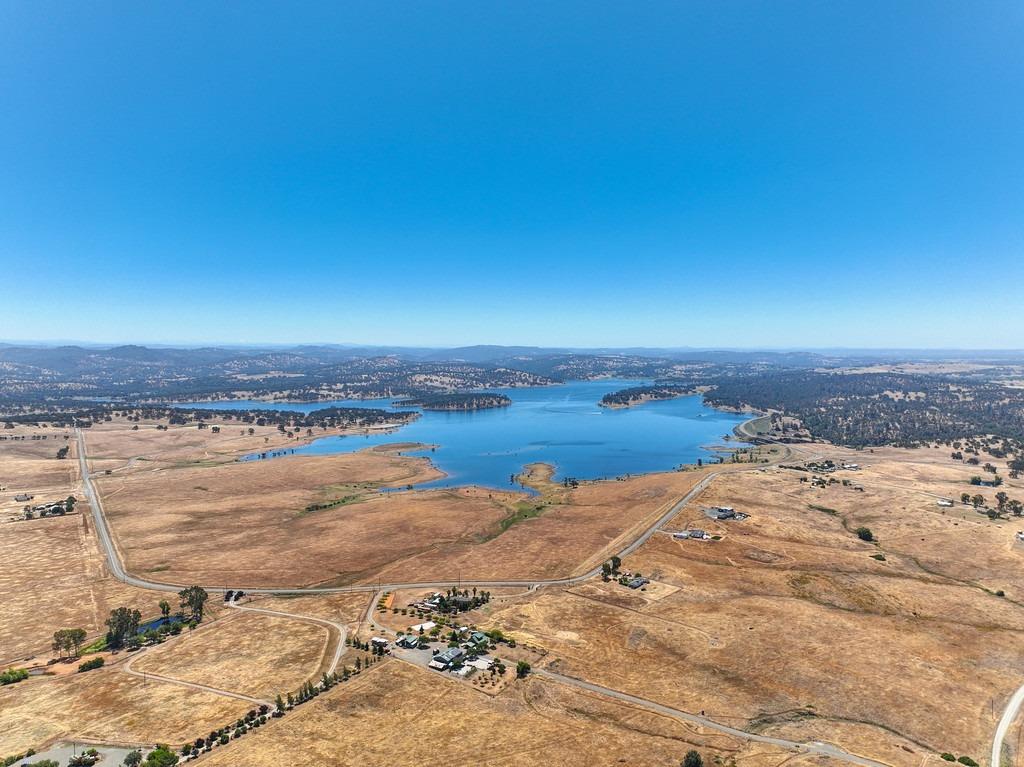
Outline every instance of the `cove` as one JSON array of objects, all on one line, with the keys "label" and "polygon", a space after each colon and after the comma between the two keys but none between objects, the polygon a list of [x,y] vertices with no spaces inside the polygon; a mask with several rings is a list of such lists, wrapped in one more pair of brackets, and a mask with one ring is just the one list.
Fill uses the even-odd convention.
[{"label": "cove", "polygon": [[[716,410],[704,404],[699,395],[649,402],[629,408],[611,409],[597,406],[603,394],[639,384],[636,380],[606,379],[595,381],[577,381],[555,386],[499,390],[513,401],[509,407],[467,412],[421,411],[418,420],[388,433],[321,437],[281,455],[326,455],[350,452],[372,446],[400,442],[415,442],[437,446],[434,450],[408,451],[409,455],[426,455],[449,476],[416,487],[450,487],[473,484],[493,488],[508,488],[526,463],[545,462],[556,466],[556,478],[595,479],[670,470],[682,464],[711,459],[716,455],[707,448],[725,445],[723,438],[750,416]],[[268,402],[246,400],[178,404],[186,407],[217,409],[273,409],[305,412],[333,406],[393,409],[390,399],[376,400],[343,400],[308,403]],[[258,453],[241,460],[259,459]]]}]

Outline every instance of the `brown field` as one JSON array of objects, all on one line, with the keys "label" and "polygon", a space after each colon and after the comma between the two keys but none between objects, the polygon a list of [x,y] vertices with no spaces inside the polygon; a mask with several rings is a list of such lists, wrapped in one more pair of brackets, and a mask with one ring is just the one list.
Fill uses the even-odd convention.
[{"label": "brown field", "polygon": [[118,665],[91,672],[58,677],[34,679],[0,688],[0,754],[7,755],[42,746],[57,739],[83,738],[111,744],[151,744],[157,741],[178,744],[208,733],[213,727],[231,723],[253,706],[243,701],[152,680],[147,681],[125,673]]},{"label": "brown field", "polygon": [[351,594],[339,594],[272,596],[261,597],[245,604],[255,607],[267,609],[328,620],[352,626],[361,620],[372,597],[370,593],[355,593]]},{"label": "brown field", "polygon": [[703,470],[634,477],[628,480],[587,483],[564,495],[565,502],[555,502],[536,517],[525,519],[483,543],[464,542],[441,549],[430,549],[412,559],[386,567],[378,574],[381,581],[407,580],[410,572],[420,579],[536,579],[555,578],[586,571],[626,544],[705,476]]},{"label": "brown field", "polygon": [[[155,422],[132,423],[116,417],[112,422],[97,423],[86,432],[90,467],[94,471],[126,472],[231,462],[241,455],[271,450],[297,447],[319,437],[347,433],[356,438],[365,431],[347,431],[336,429],[316,429],[310,434],[299,432],[290,438],[273,426],[259,426],[231,421],[210,420],[209,425],[218,425],[222,431],[215,433],[210,428],[200,429],[195,425],[175,425],[159,431]],[[247,433],[252,427],[254,434]]]},{"label": "brown field", "polygon": [[293,690],[306,680],[315,677],[327,645],[328,633],[325,627],[286,618],[227,610],[227,615],[208,629],[195,632],[193,637],[187,632],[147,651],[133,662],[132,668],[139,672],[146,672],[269,700],[278,694]]},{"label": "brown field", "polygon": [[390,660],[268,726],[204,757],[204,764],[270,767],[288,763],[314,764],[323,767],[359,764],[416,766],[440,760],[453,765],[563,765],[567,767],[612,764],[676,767],[688,749],[697,747],[708,759],[718,755],[734,758],[737,765],[775,767],[789,757],[791,764],[810,763],[776,748],[748,745],[723,736],[706,735],[681,722],[539,680],[517,683],[498,698],[489,698],[464,684]]},{"label": "brown field", "polygon": [[[616,584],[591,583],[569,590],[550,590],[491,611],[492,623],[550,651],[549,663],[565,673],[690,711],[704,710],[720,721],[797,739],[825,739],[893,764],[919,764],[922,755],[947,750],[984,760],[1002,704],[1019,683],[1024,619],[1024,562],[1009,525],[992,523],[972,511],[943,514],[930,493],[954,479],[936,451],[901,451],[897,454],[859,455],[864,471],[839,473],[865,485],[864,493],[837,486],[819,490],[799,482],[800,473],[778,469],[722,476],[669,526],[674,529],[698,526],[723,536],[719,542],[679,541],[660,533],[623,564],[679,591],[634,592]],[[712,522],[698,507],[711,503],[733,505],[752,516],[744,522]],[[866,524],[879,540],[878,546],[860,541],[852,530]]]},{"label": "brown field", "polygon": [[[800,741],[821,739],[898,767],[917,767],[943,750],[986,762],[991,736],[1006,699],[1020,683],[1024,634],[1024,545],[1013,540],[1024,519],[992,521],[968,507],[940,508],[935,501],[977,491],[993,502],[996,490],[968,485],[980,469],[949,460],[949,449],[851,451],[810,444],[790,464],[816,454],[861,464],[862,469],[829,475],[864,486],[814,488],[794,469],[731,467],[665,529],[701,528],[721,537],[714,541],[677,540],[661,531],[623,564],[655,581],[642,592],[597,579],[570,589],[494,589],[495,600],[464,620],[509,631],[521,642],[539,648],[538,665],[739,727]],[[293,457],[243,464],[233,458],[281,435],[173,429],[165,433],[108,423],[88,432],[88,444],[97,468],[112,470],[97,481],[117,541],[131,571],[169,582],[233,586],[555,577],[585,571],[623,547],[713,468],[584,484],[572,491],[550,482],[547,467],[531,466],[526,479],[540,496],[478,489],[376,492],[439,476],[426,460],[398,455],[407,445],[336,456]],[[392,659],[203,759],[210,764],[418,764],[441,757],[452,764],[676,765],[691,746],[727,765],[765,767],[826,762],[724,736],[539,678],[512,683],[495,695]],[[0,689],[0,756],[66,736],[132,743],[183,742],[233,720],[253,704],[128,675],[123,653],[101,671],[33,679]],[[106,576],[88,514],[0,525],[0,661],[45,649],[55,628],[78,625],[97,635],[110,609],[124,603],[152,616],[164,594],[126,587]],[[269,699],[317,675],[329,643],[325,627],[223,608],[215,597],[207,625],[133,657],[133,669]],[[81,496],[74,457],[58,462],[52,439],[0,444],[0,499],[16,512],[12,492]],[[250,605],[359,626],[371,594],[258,597]],[[744,521],[711,521],[702,506],[731,505],[752,516]],[[1010,496],[1024,500],[1024,480],[1008,480],[1004,462],[994,459]],[[387,612],[374,615],[390,628],[404,628],[419,619]],[[423,589],[394,595],[399,610]],[[854,531],[869,526],[877,542],[863,542]],[[344,501],[312,512],[308,505]],[[1006,740],[1015,751],[1019,727]]]},{"label": "brown field", "polygon": [[[215,442],[213,436],[193,430],[184,449],[193,459],[151,467],[140,462],[96,481],[115,537],[130,570],[168,582],[278,586],[407,580],[557,577],[593,567],[613,549],[624,545],[704,476],[702,470],[636,477],[623,481],[586,483],[571,492],[546,481],[542,467],[529,480],[543,491],[540,497],[476,488],[378,494],[376,487],[396,487],[440,476],[426,459],[399,455],[395,450],[376,449],[336,456],[300,456],[248,463],[197,458],[195,438]],[[342,501],[329,508],[306,512],[307,506]],[[125,430],[109,430],[110,440],[125,438]],[[134,446],[121,452],[121,460],[142,446]]]},{"label": "brown field", "polygon": [[[157,613],[157,604],[165,595],[124,585],[110,577],[103,564],[86,503],[80,500],[75,513],[66,516],[13,522],[0,521],[0,662],[19,660],[48,650],[55,629],[81,626],[93,637],[105,631],[104,621],[114,607],[125,605],[140,609],[145,616]],[[33,504],[66,498],[70,493],[81,499],[74,443],[68,459],[56,460],[54,440],[41,441],[0,442],[0,481],[9,489],[0,495],[7,501],[5,508],[20,510],[24,504],[11,501],[15,491],[34,493]],[[14,433],[41,433],[37,430],[17,429]]]},{"label": "brown field", "polygon": [[[481,491],[376,492],[376,486],[397,486],[438,476],[425,460],[372,451],[332,456],[283,458],[265,461],[172,469],[105,477],[97,483],[105,509],[129,569],[175,583],[197,582],[230,585],[299,586],[325,582],[348,583],[375,572],[384,564],[467,538],[476,540],[508,513],[498,496]],[[332,508],[306,512],[308,506],[344,498],[352,499]]]}]

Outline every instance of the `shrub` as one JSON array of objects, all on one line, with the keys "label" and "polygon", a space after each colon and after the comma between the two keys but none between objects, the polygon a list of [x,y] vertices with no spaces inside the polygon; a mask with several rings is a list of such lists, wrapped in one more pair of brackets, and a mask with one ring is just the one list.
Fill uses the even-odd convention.
[{"label": "shrub", "polygon": [[11,668],[0,673],[0,685],[7,685],[22,681],[28,678],[29,674],[27,670],[23,668]]},{"label": "shrub", "polygon": [[105,661],[103,657],[96,657],[79,664],[78,668],[78,672],[85,672],[102,667],[104,665]]},{"label": "shrub", "polygon": [[941,754],[942,759],[947,761],[952,762],[956,761],[956,757],[952,754],[947,752]]},{"label": "shrub", "polygon": [[857,527],[856,533],[859,539],[866,542],[871,542],[875,540],[872,532],[869,528],[865,527]]},{"label": "shrub", "polygon": [[978,763],[970,757],[966,756],[961,756],[956,760],[967,767],[979,767]]},{"label": "shrub", "polygon": [[703,767],[703,760],[700,754],[695,750],[689,750],[686,754],[681,764],[681,767]]},{"label": "shrub", "polygon": [[167,745],[159,744],[148,754],[144,763],[144,767],[170,767],[178,763],[179,757]]}]

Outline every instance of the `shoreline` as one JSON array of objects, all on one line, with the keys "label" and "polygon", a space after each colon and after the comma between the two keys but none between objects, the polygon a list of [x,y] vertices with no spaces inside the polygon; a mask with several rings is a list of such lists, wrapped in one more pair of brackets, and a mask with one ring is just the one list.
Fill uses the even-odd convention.
[{"label": "shoreline", "polygon": [[[410,492],[436,490],[456,490],[462,488],[473,488],[490,491],[522,493],[533,496],[531,489],[522,486],[512,489],[499,483],[492,486],[478,482],[459,483],[458,477],[440,466],[431,454],[441,447],[439,443],[412,442],[396,439],[394,443],[388,442],[345,450],[337,453],[369,451],[398,453],[401,457],[424,458],[442,477],[416,484],[411,487],[392,488],[386,492]],[[342,430],[335,434],[305,437],[289,445],[265,451],[255,451],[236,457],[236,461],[269,460],[282,457],[296,457],[313,458],[326,457],[335,453],[293,455],[290,451],[299,448],[304,448],[315,442],[333,437],[374,436],[399,432],[406,424],[384,424],[350,430]],[[594,477],[574,477],[582,483],[614,482],[625,476],[636,477],[697,469],[699,457],[688,463],[679,463],[669,467],[637,472],[623,472],[619,474]],[[744,442],[749,443],[758,436],[748,428],[751,424],[766,415],[758,411],[716,406],[703,402],[706,407],[723,413],[748,415],[747,419],[732,427],[732,435]],[[729,443],[730,436],[726,435],[722,438],[722,444],[711,446],[703,445],[697,446],[713,460],[724,452],[733,453],[737,448]],[[671,397],[649,398],[627,405],[614,406],[597,404],[610,409],[624,409],[653,401],[664,401],[701,395],[699,391],[681,393]],[[535,461],[521,464],[516,475],[523,473],[530,464],[544,464],[551,467],[551,477],[556,476],[559,470],[557,462]],[[267,458],[256,458],[261,453],[268,453]],[[410,453],[429,452],[430,454],[416,455]]]}]

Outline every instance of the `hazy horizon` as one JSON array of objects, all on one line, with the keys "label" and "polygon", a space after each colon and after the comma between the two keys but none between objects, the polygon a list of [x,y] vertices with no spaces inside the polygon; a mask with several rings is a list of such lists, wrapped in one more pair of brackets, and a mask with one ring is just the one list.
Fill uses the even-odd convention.
[{"label": "hazy horizon", "polygon": [[0,338],[0,346],[52,348],[66,346],[102,349],[133,346],[157,349],[161,348],[186,350],[204,348],[270,350],[326,347],[344,349],[396,349],[428,351],[447,351],[478,348],[513,349],[582,353],[641,351],[687,353],[714,352],[757,353],[796,353],[850,355],[858,353],[898,354],[907,353],[966,354],[975,355],[1024,353],[1024,347],[987,347],[969,348],[947,347],[895,347],[817,346],[722,346],[630,344],[619,346],[585,346],[554,344],[526,344],[520,343],[502,344],[485,342],[464,344],[361,343],[340,341],[271,342],[267,341],[239,342],[214,340],[186,342],[143,340],[114,341],[74,339],[42,339],[34,340]]}]

